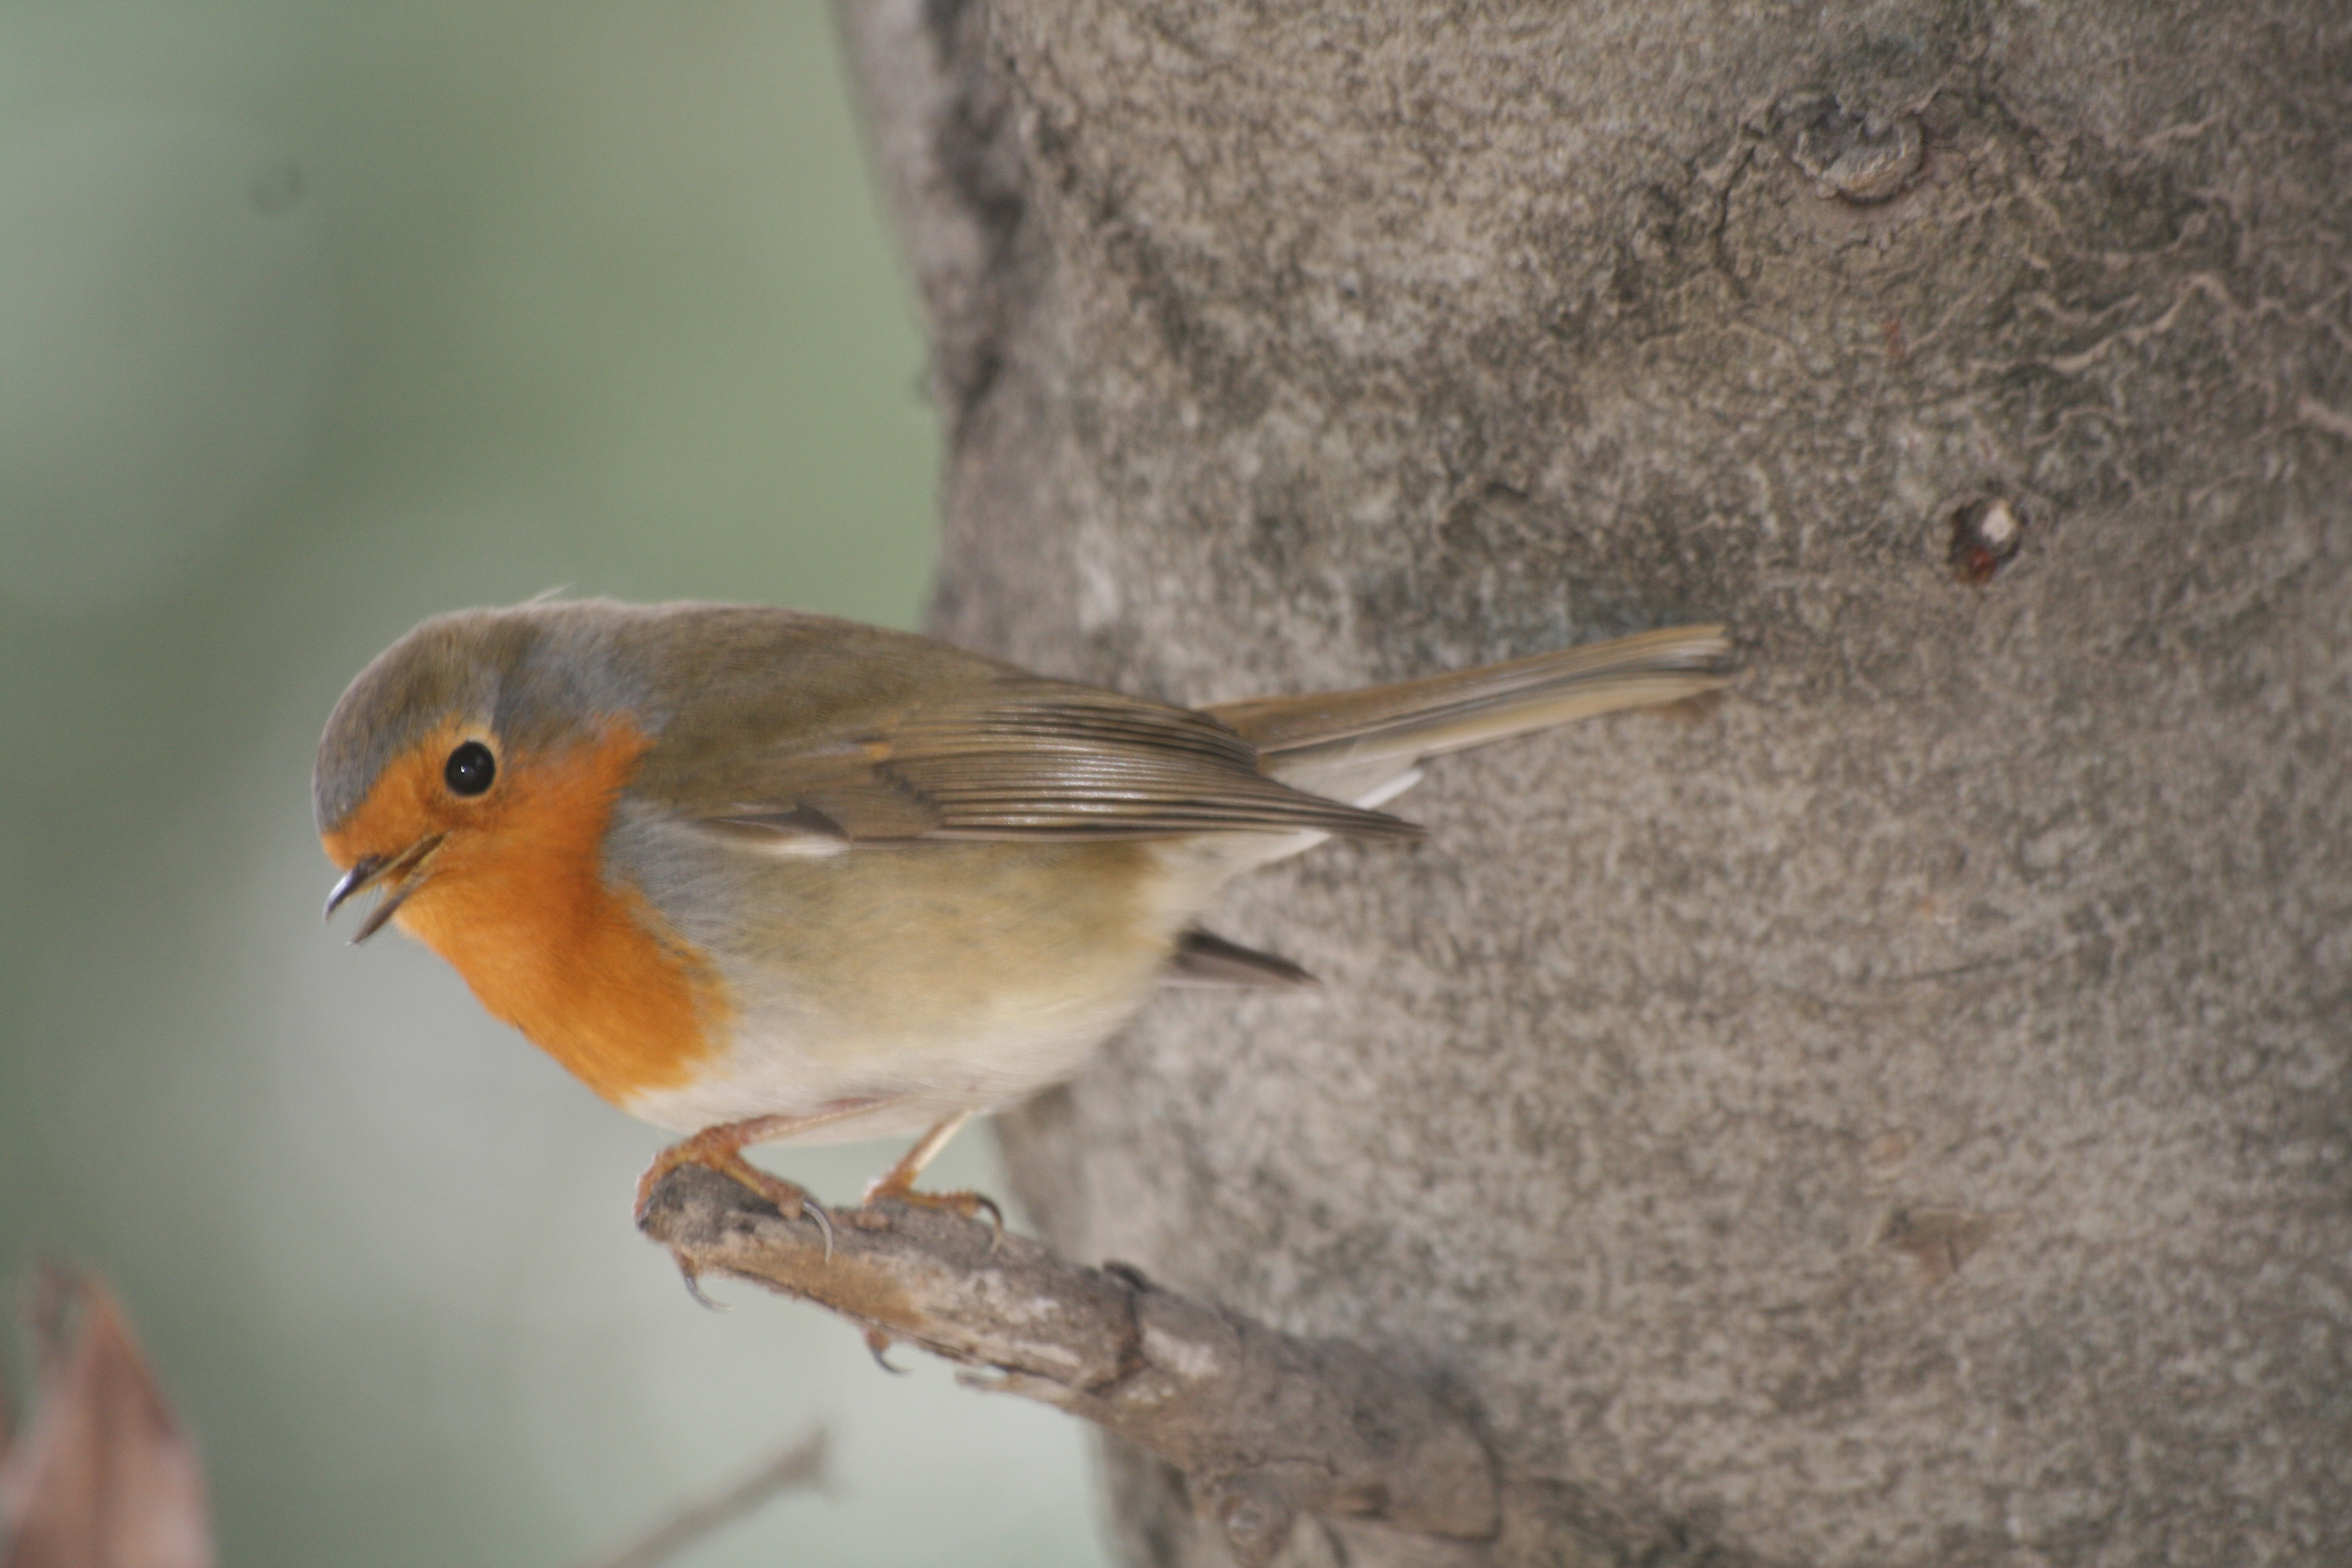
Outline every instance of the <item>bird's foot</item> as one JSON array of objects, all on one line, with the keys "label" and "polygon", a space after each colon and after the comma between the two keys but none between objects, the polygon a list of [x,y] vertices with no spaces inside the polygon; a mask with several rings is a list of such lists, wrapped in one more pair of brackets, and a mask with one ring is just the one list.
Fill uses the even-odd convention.
[{"label": "bird's foot", "polygon": [[742,1153],[743,1145],[762,1136],[759,1121],[709,1127],[659,1152],[637,1184],[634,1217],[641,1226],[655,1188],[667,1174],[684,1165],[695,1164],[733,1180],[775,1205],[782,1215],[804,1215],[818,1226],[824,1237],[825,1260],[831,1262],[835,1235],[831,1218],[824,1207],[806,1190],[752,1164]]},{"label": "bird's foot", "polygon": [[976,1192],[918,1193],[912,1185],[925,1167],[975,1112],[966,1110],[940,1120],[896,1164],[867,1186],[855,1221],[863,1228],[887,1228],[888,1219],[876,1211],[875,1205],[886,1199],[951,1213],[969,1220],[977,1220],[985,1213],[992,1226],[991,1252],[994,1250],[1003,1233],[1003,1211],[992,1199]]},{"label": "bird's foot", "polygon": [[913,1188],[911,1176],[900,1179],[895,1170],[869,1184],[861,1202],[858,1222],[862,1226],[877,1204],[888,1199],[917,1206],[955,1214],[967,1220],[978,1221],[984,1215],[992,1228],[991,1250],[1003,1234],[1003,1218],[1000,1206],[985,1194],[967,1190],[935,1193],[919,1192]]}]

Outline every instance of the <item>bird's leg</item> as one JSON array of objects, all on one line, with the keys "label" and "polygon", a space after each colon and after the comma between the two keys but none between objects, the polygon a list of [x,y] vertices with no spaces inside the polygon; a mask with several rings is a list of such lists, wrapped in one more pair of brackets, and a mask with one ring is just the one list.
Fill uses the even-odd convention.
[{"label": "bird's leg", "polygon": [[917,1205],[950,1211],[969,1219],[978,1219],[984,1212],[997,1235],[1003,1234],[1003,1214],[996,1204],[983,1194],[970,1191],[928,1194],[916,1192],[912,1186],[919,1174],[971,1118],[973,1111],[966,1110],[953,1114],[932,1126],[901,1159],[866,1187],[862,1205],[869,1208],[882,1199],[893,1199]]},{"label": "bird's leg", "polygon": [[803,1189],[751,1164],[741,1152],[752,1144],[785,1137],[868,1110],[881,1101],[866,1100],[835,1106],[815,1114],[801,1116],[768,1115],[709,1127],[663,1150],[642,1174],[637,1188],[635,1215],[641,1222],[654,1189],[664,1177],[683,1164],[697,1164],[734,1180],[774,1203],[783,1215],[801,1214],[816,1223],[824,1234],[828,1258],[833,1247],[833,1225],[822,1205]]}]

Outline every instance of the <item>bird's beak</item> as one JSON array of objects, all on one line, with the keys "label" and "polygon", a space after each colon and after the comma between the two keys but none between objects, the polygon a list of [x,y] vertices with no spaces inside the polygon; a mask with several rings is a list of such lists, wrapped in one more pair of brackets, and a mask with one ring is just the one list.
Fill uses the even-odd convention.
[{"label": "bird's beak", "polygon": [[364,919],[349,941],[355,945],[377,932],[428,877],[424,866],[446,835],[435,834],[416,841],[394,856],[366,855],[354,863],[331,891],[321,918],[331,918],[336,910],[356,894],[373,887],[389,884],[391,889]]}]

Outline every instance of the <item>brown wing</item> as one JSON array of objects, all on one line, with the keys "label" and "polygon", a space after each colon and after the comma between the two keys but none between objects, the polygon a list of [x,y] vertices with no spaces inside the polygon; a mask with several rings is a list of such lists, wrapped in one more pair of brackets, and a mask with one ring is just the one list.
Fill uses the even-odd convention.
[{"label": "brown wing", "polygon": [[916,841],[1146,838],[1219,831],[1315,831],[1403,837],[1418,831],[1405,822],[1289,787],[1259,773],[1255,750],[1226,726],[1202,714],[1094,689],[999,669],[981,680],[954,681],[914,702],[878,704],[865,716],[833,714],[815,734],[803,733],[701,773],[678,804],[718,830],[849,844]]}]

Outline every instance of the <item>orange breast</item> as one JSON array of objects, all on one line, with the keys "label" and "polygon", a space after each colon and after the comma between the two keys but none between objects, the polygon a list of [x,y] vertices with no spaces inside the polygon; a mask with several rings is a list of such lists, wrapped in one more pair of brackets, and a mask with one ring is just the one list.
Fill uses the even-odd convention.
[{"label": "orange breast", "polygon": [[615,799],[649,742],[632,727],[615,724],[592,742],[552,756],[508,759],[498,799],[474,814],[441,796],[436,777],[449,738],[435,736],[392,767],[336,839],[347,844],[400,837],[394,822],[371,822],[371,815],[439,818],[423,831],[449,831],[429,863],[428,879],[403,907],[394,921],[452,963],[489,1012],[512,1025],[604,1098],[622,1106],[642,1092],[680,1085],[723,1046],[730,1011],[717,976],[639,895],[612,889],[600,874],[600,847]]}]

